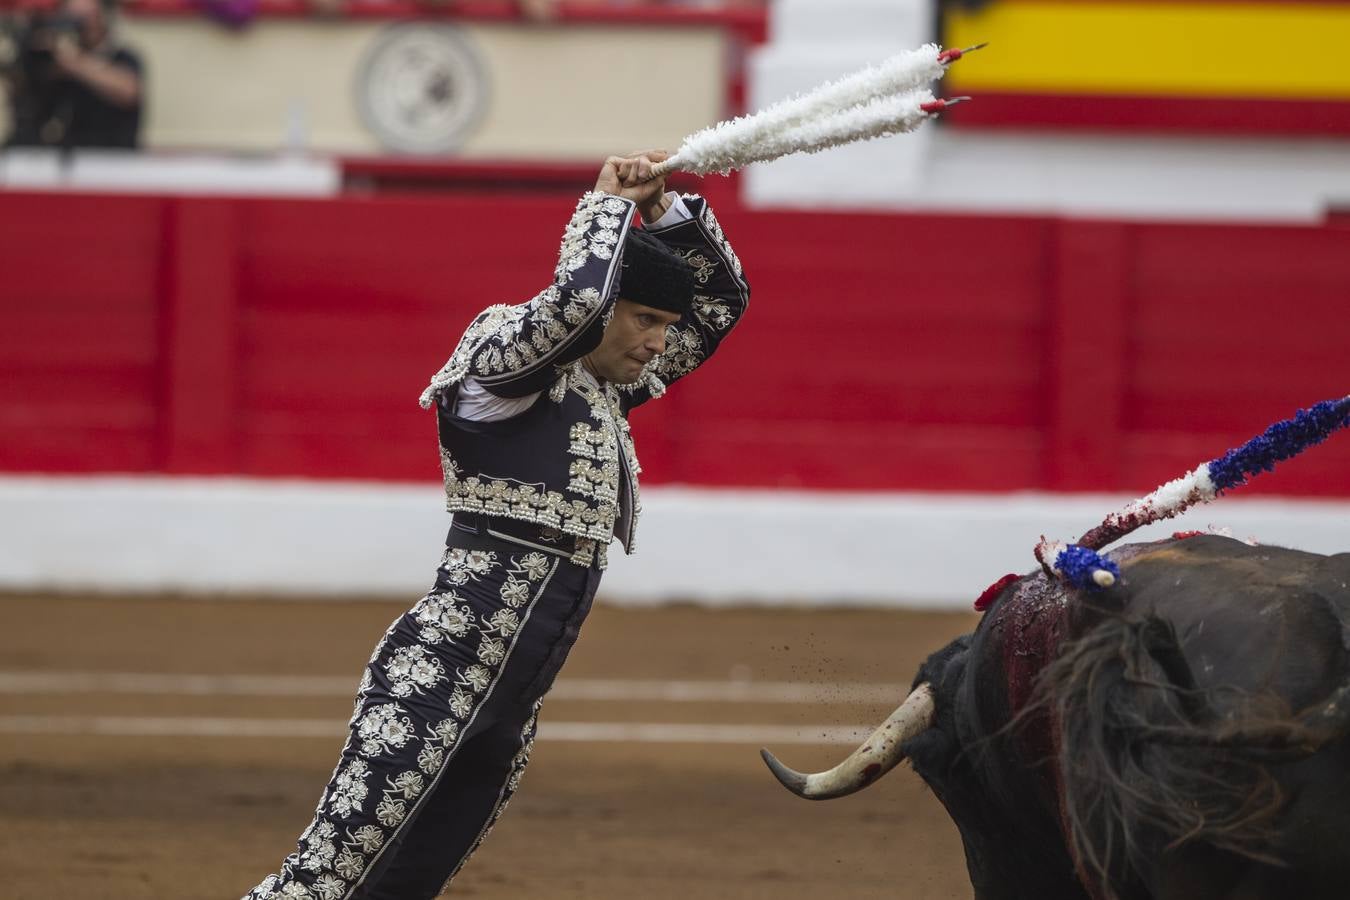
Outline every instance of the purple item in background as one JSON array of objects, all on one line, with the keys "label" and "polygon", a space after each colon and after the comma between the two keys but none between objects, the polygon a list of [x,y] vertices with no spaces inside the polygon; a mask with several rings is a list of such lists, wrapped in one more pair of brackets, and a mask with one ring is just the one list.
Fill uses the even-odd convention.
[{"label": "purple item in background", "polygon": [[258,0],[198,0],[198,5],[212,18],[228,26],[235,28],[240,28],[250,23],[258,11]]}]

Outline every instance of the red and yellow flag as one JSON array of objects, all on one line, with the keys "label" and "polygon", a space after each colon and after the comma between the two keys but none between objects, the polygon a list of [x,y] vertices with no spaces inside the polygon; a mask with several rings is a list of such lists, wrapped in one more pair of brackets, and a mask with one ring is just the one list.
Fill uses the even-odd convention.
[{"label": "red and yellow flag", "polygon": [[945,16],[944,44],[955,47],[990,41],[990,49],[954,68],[946,80],[949,92],[977,94],[981,102],[963,109],[962,121],[1002,124],[1151,127],[1268,132],[1350,133],[1350,30],[1350,0],[996,0],[976,12],[953,7]]}]

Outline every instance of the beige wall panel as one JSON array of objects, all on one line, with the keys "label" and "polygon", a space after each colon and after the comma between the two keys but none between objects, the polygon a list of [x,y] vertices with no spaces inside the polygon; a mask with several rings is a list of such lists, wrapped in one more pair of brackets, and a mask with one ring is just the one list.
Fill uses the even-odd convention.
[{"label": "beige wall panel", "polygon": [[494,100],[478,134],[466,144],[465,155],[589,157],[655,146],[675,147],[685,135],[718,121],[723,115],[726,92],[723,33],[719,30],[699,29],[610,27],[551,29],[492,26],[471,30],[490,65]]},{"label": "beige wall panel", "polygon": [[351,87],[363,53],[380,28],[366,23],[303,21],[265,21],[241,32],[232,32],[206,21],[172,19],[124,21],[125,39],[140,51],[147,64],[147,92],[146,147],[272,150],[286,147],[294,110],[301,114],[309,148],[348,153],[378,153],[378,144],[359,119]]},{"label": "beige wall panel", "polygon": [[[486,70],[490,96],[487,110],[459,154],[467,157],[586,158],[648,146],[674,146],[686,134],[721,118],[725,94],[725,36],[719,29],[606,27],[527,28],[496,25],[465,25],[462,33],[477,49]],[[359,117],[354,86],[364,57],[386,23],[270,20],[236,34],[205,21],[181,19],[129,19],[123,23],[123,37],[141,52],[147,64],[148,86],[145,144],[150,147],[272,151],[302,140],[308,149],[349,154],[386,153]]]}]

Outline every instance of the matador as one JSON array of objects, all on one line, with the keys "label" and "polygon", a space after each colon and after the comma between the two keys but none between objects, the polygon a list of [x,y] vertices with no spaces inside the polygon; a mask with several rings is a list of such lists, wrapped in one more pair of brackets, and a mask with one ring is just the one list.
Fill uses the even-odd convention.
[{"label": "matador", "polygon": [[583,195],[565,229],[552,284],[525,304],[491,306],[476,317],[420,399],[436,412],[445,491],[452,522],[433,589],[393,623],[375,648],[359,686],[346,744],[312,821],[280,868],[249,893],[246,900],[419,900],[439,894],[481,844],[515,792],[529,759],[541,705],[590,611],[613,538],[631,553],[641,511],[638,462],[627,416],[706,362],[741,317],[750,296],[742,269],[707,201],[695,195],[676,196],[650,168],[666,154],[651,152],[607,159],[593,191]]}]

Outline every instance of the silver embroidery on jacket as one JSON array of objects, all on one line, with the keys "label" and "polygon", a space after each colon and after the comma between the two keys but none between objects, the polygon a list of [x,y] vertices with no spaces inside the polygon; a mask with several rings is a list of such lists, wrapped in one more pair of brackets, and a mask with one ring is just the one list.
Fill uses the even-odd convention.
[{"label": "silver embroidery on jacket", "polygon": [[[619,497],[625,469],[630,473],[632,516],[625,520],[627,549],[633,551],[632,539],[641,509],[638,475],[641,471],[620,398],[643,391],[652,398],[662,397],[670,383],[700,367],[719,338],[734,325],[745,305],[734,298],[710,295],[705,288],[695,296],[690,315],[667,331],[667,351],[648,362],[635,384],[599,386],[585,373],[579,360],[557,367],[547,390],[549,400],[560,404],[570,392],[586,398],[591,420],[573,423],[562,451],[568,455],[567,483],[554,490],[486,472],[468,472],[442,447],[441,458],[449,511],[498,515],[554,529],[575,538],[573,561],[588,565],[604,558],[605,544],[614,537],[624,499]],[[495,307],[476,319],[454,355],[423,396],[424,405],[440,391],[469,375],[493,375],[534,364],[593,315],[598,307],[613,310],[597,288],[568,289],[565,281],[530,301],[531,311],[518,315],[519,307]],[[630,208],[627,202],[600,193],[584,196],[564,234],[556,275],[562,280],[593,256],[603,257],[617,244]],[[697,214],[700,245],[676,250],[693,266],[696,284],[704,286],[740,266],[711,210],[704,204]],[[522,315],[537,326],[530,330]]]},{"label": "silver embroidery on jacket", "polygon": [[[515,305],[496,305],[488,308],[471,323],[451,356],[420,397],[421,406],[429,409],[441,393],[461,382],[469,374],[485,377],[516,371],[535,364],[554,349],[603,305],[606,299],[594,286],[566,292],[556,282],[526,303]],[[582,267],[592,255],[605,261],[613,258],[632,203],[607,194],[591,192],[581,198],[564,232],[555,277],[564,286],[571,273]],[[522,337],[526,320],[534,324],[528,339]]]}]

